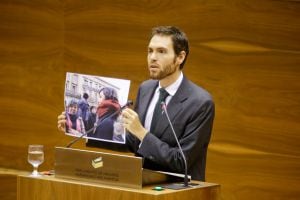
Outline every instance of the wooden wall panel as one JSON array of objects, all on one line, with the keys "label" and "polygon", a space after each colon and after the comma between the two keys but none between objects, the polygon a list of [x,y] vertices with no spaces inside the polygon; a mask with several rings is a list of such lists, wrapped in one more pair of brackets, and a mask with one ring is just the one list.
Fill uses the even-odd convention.
[{"label": "wooden wall panel", "polygon": [[31,166],[27,162],[27,148],[28,144],[37,143],[45,144],[46,156],[46,161],[42,168],[47,169],[49,165],[53,165],[53,146],[62,140],[61,134],[57,133],[56,124],[57,113],[62,110],[63,92],[62,86],[64,77],[63,66],[63,6],[61,1],[7,1],[3,0],[0,3],[0,91],[1,94],[0,101],[1,108],[0,113],[1,118],[0,123],[1,130],[0,139],[0,162],[2,167],[31,170]]},{"label": "wooden wall panel", "polygon": [[[181,27],[188,35],[191,47],[191,53],[183,72],[192,80],[212,93],[216,104],[216,115],[211,143],[209,147],[207,167],[207,181],[220,183],[222,188],[222,199],[297,199],[300,195],[299,189],[300,179],[300,144],[299,140],[300,126],[300,84],[298,80],[300,76],[300,5],[298,1],[273,0],[253,1],[230,0],[226,1],[161,1],[157,0],[149,1],[99,1],[65,0],[40,2],[12,1],[0,3],[0,56],[1,76],[0,123],[4,133],[0,135],[0,159],[2,167],[24,168],[31,169],[26,162],[26,146],[30,143],[43,143],[47,146],[48,161],[41,167],[50,168],[53,163],[53,146],[66,144],[70,138],[64,136],[56,130],[56,117],[63,107],[63,92],[65,73],[67,71],[130,79],[132,83],[130,94],[131,99],[135,98],[138,85],[148,77],[146,65],[146,50],[149,32],[152,26],[169,24]],[[83,148],[84,144],[82,140],[78,147]]]}]

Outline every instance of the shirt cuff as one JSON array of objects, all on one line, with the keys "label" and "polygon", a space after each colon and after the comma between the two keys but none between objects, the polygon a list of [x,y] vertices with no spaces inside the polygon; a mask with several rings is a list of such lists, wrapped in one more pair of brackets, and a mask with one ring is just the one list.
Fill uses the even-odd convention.
[{"label": "shirt cuff", "polygon": [[[144,138],[142,141],[141,139],[139,146],[138,145],[139,149],[142,145]],[[149,131],[148,131],[145,136],[144,139],[149,133]]]}]

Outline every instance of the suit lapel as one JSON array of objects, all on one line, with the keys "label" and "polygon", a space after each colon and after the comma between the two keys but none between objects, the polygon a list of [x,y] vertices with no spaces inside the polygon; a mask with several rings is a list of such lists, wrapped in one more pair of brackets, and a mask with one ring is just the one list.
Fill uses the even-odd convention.
[{"label": "suit lapel", "polygon": [[[180,86],[175,94],[170,101],[167,106],[167,109],[171,123],[173,123],[175,118],[180,111],[182,111],[183,108],[184,110],[182,103],[188,98],[189,94],[189,87],[187,79],[184,77],[182,82]],[[160,138],[164,134],[166,130],[169,125],[169,123],[164,113],[160,120],[157,125],[157,126],[154,131],[156,136]]]},{"label": "suit lapel", "polygon": [[143,124],[144,124],[146,115],[148,108],[149,105],[151,101],[156,88],[158,84],[158,81],[153,81],[155,82],[152,82],[142,91],[140,101],[140,119],[142,123]]}]

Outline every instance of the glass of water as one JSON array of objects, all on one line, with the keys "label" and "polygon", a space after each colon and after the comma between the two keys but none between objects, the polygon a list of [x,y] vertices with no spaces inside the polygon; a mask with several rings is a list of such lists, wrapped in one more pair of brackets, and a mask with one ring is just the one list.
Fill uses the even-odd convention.
[{"label": "glass of water", "polygon": [[29,145],[28,150],[28,161],[33,167],[34,168],[32,174],[30,175],[35,176],[39,176],[40,174],[38,172],[38,166],[43,163],[44,159],[44,156],[43,145]]}]

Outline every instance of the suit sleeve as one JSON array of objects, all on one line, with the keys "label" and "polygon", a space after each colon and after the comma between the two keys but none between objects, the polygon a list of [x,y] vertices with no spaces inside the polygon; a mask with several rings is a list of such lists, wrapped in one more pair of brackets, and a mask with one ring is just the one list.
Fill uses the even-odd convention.
[{"label": "suit sleeve", "polygon": [[[180,114],[183,120],[182,124],[184,132],[180,133],[178,139],[184,153],[186,157],[188,168],[199,159],[204,159],[200,156],[205,156],[207,147],[209,142],[211,133],[213,120],[214,116],[214,103],[210,99],[203,102],[196,104],[190,104],[189,103],[190,107]],[[141,155],[145,158],[167,170],[170,170],[174,172],[183,173],[185,168],[184,161],[180,153],[178,146],[170,146],[168,142],[165,142],[158,138],[152,133],[148,133],[144,138],[142,144],[138,150],[137,153]],[[204,151],[205,153],[200,153]]]}]

